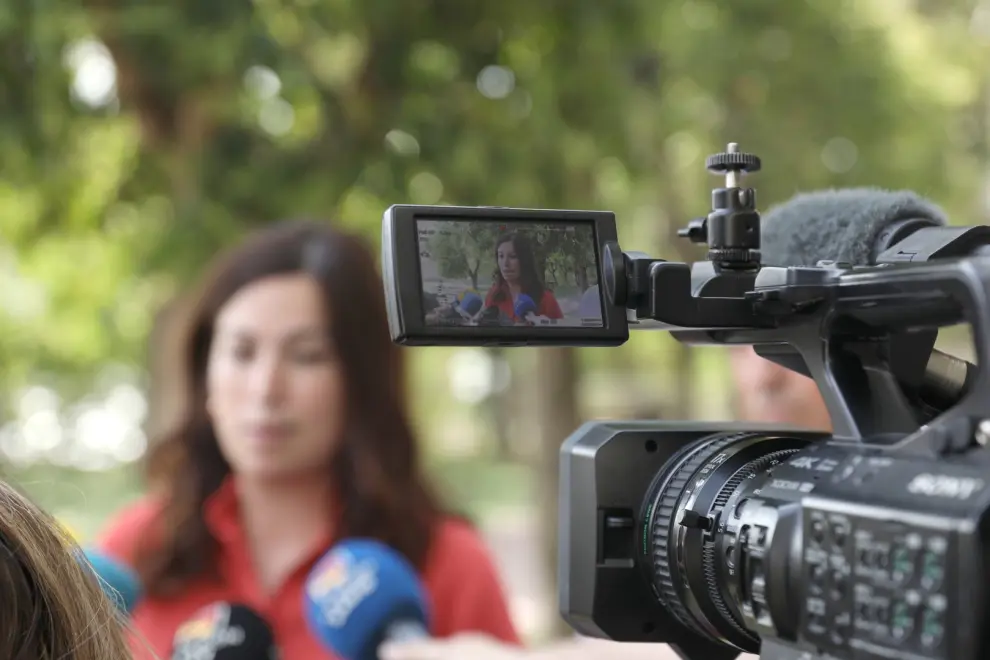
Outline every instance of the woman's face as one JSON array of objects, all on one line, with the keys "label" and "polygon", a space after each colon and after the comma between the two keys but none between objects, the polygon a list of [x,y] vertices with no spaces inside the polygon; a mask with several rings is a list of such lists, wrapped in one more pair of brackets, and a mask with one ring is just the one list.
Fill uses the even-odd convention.
[{"label": "woman's face", "polygon": [[520,273],[520,266],[513,241],[507,241],[497,246],[497,253],[498,267],[504,279],[510,283],[515,283],[519,281]]},{"label": "woman's face", "polygon": [[342,368],[329,342],[330,334],[318,284],[305,274],[268,277],[244,287],[221,308],[216,320],[207,373],[207,406],[222,453],[236,474],[270,478],[324,470],[332,458],[346,406]]}]

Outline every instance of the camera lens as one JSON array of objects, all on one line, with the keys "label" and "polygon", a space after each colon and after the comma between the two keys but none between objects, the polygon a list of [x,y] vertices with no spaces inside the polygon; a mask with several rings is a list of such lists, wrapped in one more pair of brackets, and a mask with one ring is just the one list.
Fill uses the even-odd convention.
[{"label": "camera lens", "polygon": [[[759,638],[752,630],[752,623],[770,615],[762,593],[768,578],[763,561],[774,538],[776,517],[761,509],[760,486],[779,463],[808,445],[811,440],[767,433],[742,432],[710,435],[682,448],[657,475],[646,495],[644,516],[649,542],[644,564],[649,567],[654,588],[663,606],[685,625],[703,637],[716,639],[752,653],[759,653]],[[796,503],[803,492],[796,488],[792,496]],[[783,594],[784,584],[773,588]]]}]

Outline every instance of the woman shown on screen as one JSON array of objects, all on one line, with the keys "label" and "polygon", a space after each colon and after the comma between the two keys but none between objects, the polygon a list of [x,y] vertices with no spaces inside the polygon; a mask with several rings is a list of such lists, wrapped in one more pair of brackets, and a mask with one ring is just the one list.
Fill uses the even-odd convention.
[{"label": "woman shown on screen", "polygon": [[497,240],[495,246],[496,270],[494,276],[494,282],[486,297],[485,307],[497,307],[502,314],[516,322],[525,322],[528,315],[542,316],[551,319],[562,319],[563,314],[557,301],[552,292],[545,287],[529,239],[519,232],[512,232],[501,235]]}]

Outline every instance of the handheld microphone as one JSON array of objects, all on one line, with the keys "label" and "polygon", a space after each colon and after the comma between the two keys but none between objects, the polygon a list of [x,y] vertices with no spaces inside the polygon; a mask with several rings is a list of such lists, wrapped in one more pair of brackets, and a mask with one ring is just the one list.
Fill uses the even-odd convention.
[{"label": "handheld microphone", "polygon": [[499,307],[493,305],[484,309],[478,317],[478,321],[479,325],[492,326],[499,326],[512,325],[511,320],[500,311]]},{"label": "handheld microphone", "polygon": [[[886,191],[875,188],[856,188],[852,189],[818,191],[799,194],[782,204],[770,208],[763,216],[761,227],[761,257],[764,266],[814,266],[820,261],[831,261],[859,266],[876,265],[878,258],[920,230],[932,227],[944,227],[948,223],[946,215],[938,206],[910,191]],[[922,399],[939,408],[947,408],[959,400],[974,380],[977,371],[973,364],[933,348],[925,366],[920,388]]]},{"label": "handheld microphone", "polygon": [[120,562],[94,549],[84,550],[83,556],[79,559],[81,564],[92,572],[104,593],[124,615],[129,615],[140,601],[143,595],[139,578],[134,571]]},{"label": "handheld microphone", "polygon": [[277,660],[278,655],[272,630],[262,617],[244,605],[225,602],[217,602],[200,609],[177,629],[173,638],[172,660]]},{"label": "handheld microphone", "polygon": [[477,293],[471,292],[466,292],[460,302],[460,308],[470,316],[473,316],[479,312],[483,305],[483,300]]},{"label": "handheld microphone", "polygon": [[537,306],[529,295],[525,294],[520,294],[517,299],[514,308],[514,316],[520,320],[525,320],[529,314],[537,315],[538,310]]},{"label": "handheld microphone", "polygon": [[400,641],[428,637],[428,615],[426,595],[414,569],[407,560],[383,543],[365,539],[350,539],[337,544],[314,567],[306,581],[304,608],[310,629],[323,644],[344,660],[377,660],[379,647],[387,641]]}]

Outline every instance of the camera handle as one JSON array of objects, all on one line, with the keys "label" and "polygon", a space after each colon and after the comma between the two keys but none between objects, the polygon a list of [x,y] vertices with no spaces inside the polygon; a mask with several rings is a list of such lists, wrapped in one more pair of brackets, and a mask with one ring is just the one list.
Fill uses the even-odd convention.
[{"label": "camera handle", "polygon": [[[725,176],[725,187],[712,190],[712,211],[678,233],[696,243],[708,243],[708,260],[691,264],[666,261],[638,253],[624,253],[616,241],[603,244],[603,286],[609,303],[626,308],[630,327],[666,330],[681,342],[705,344],[749,344],[759,347],[783,346],[804,365],[797,369],[816,380],[832,418],[835,436],[855,441],[888,434],[909,435],[902,448],[940,456],[990,444],[990,421],[975,414],[990,393],[990,328],[985,327],[990,316],[990,259],[986,256],[990,242],[988,227],[923,227],[909,237],[916,264],[904,270],[885,267],[854,268],[847,264],[821,264],[817,267],[761,268],[759,216],[754,189],[740,187],[742,175],[762,169],[759,157],[740,152],[737,143],[730,143],[726,152],[707,157],[706,166],[711,173]],[[974,332],[978,357],[975,376],[962,397],[934,420],[923,419],[903,391],[903,381],[914,382],[926,367],[912,358],[931,354],[936,334],[933,327],[968,321]],[[886,251],[878,261],[898,260]]]}]

